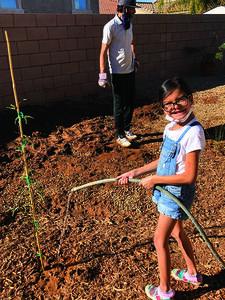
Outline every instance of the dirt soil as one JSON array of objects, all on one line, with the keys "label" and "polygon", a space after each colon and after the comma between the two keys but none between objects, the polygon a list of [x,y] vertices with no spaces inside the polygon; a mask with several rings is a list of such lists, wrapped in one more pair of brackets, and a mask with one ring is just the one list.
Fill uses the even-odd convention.
[{"label": "dirt soil", "polygon": [[[0,153],[1,170],[0,175],[0,299],[115,299],[147,299],[144,292],[145,285],[149,283],[159,285],[157,261],[153,240],[158,214],[155,204],[151,200],[152,191],[141,188],[135,183],[120,187],[114,182],[97,185],[71,193],[71,189],[86,183],[108,178],[113,178],[125,171],[143,165],[158,157],[162,134],[166,122],[163,114],[156,100],[155,87],[158,82],[137,88],[137,99],[132,128],[139,138],[126,150],[115,143],[111,96],[104,91],[101,99],[94,97],[78,102],[67,101],[46,107],[38,106],[22,106],[21,111],[35,119],[27,119],[28,123],[23,122],[24,135],[32,137],[25,147],[27,161],[34,194],[35,209],[37,217],[34,225],[30,208],[30,199],[24,174],[24,166],[18,129],[14,122],[17,113],[10,109],[0,113],[1,138]],[[186,78],[194,89],[195,109],[196,116],[205,128],[207,143],[200,163],[196,197],[192,213],[201,226],[221,258],[225,261],[225,211],[224,207],[225,191],[224,171],[225,167],[225,84],[224,75],[207,78],[197,76]],[[191,220],[187,220],[185,226],[194,248],[198,268],[204,277],[204,285],[196,288],[190,285],[172,280],[172,286],[176,291],[175,299],[225,299],[225,270],[212,254]],[[171,238],[170,245],[173,268],[185,268],[185,264],[176,242]],[[35,241],[35,229],[38,230],[45,271],[40,271],[40,261]]]}]

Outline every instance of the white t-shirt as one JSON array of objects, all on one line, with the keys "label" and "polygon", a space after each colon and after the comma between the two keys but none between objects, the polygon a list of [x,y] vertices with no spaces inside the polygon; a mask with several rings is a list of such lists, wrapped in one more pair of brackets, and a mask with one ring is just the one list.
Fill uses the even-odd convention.
[{"label": "white t-shirt", "polygon": [[[180,142],[181,147],[179,153],[177,157],[176,172],[176,174],[179,174],[184,173],[185,169],[185,164],[186,154],[196,150],[201,150],[199,158],[200,159],[202,151],[203,151],[205,144],[205,137],[203,128],[199,125],[195,125],[189,129],[183,137]],[[168,124],[165,128],[163,136],[167,135],[171,140],[177,141],[183,132],[186,130],[187,126],[198,120],[195,118],[183,127],[177,130],[172,130],[170,129],[174,126],[175,122],[172,122]]]},{"label": "white t-shirt", "polygon": [[117,74],[123,74],[130,73],[134,71],[133,58],[133,54],[131,46],[131,43],[133,39],[132,24],[130,24],[130,28],[127,30],[125,30],[122,22],[117,15],[105,25],[103,31],[103,36],[102,43],[109,45],[108,53],[108,57],[109,67],[110,73]]}]

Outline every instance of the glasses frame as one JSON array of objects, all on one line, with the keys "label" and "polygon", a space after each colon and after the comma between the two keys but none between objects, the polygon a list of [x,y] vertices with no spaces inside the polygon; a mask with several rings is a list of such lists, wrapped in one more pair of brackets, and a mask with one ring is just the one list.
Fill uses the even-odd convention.
[{"label": "glasses frame", "polygon": [[[187,95],[189,96],[183,96],[178,99],[175,100],[175,102],[169,102],[165,104],[162,103],[161,106],[162,107],[164,111],[168,112],[172,110],[174,108],[174,105],[178,105],[178,106],[182,104],[179,104],[179,101],[181,101],[181,99],[185,99],[186,100],[186,104],[181,106],[186,106],[188,103],[189,98],[190,100],[191,95]],[[173,105],[173,107],[169,108],[171,109],[167,109],[166,110],[165,105],[169,105],[167,104]]]}]

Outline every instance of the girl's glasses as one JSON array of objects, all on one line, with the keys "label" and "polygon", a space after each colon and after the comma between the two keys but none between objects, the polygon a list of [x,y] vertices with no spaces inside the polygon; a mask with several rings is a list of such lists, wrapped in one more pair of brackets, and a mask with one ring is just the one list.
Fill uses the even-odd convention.
[{"label": "girl's glasses", "polygon": [[190,97],[191,96],[183,96],[183,97],[176,99],[175,102],[170,102],[164,103],[163,102],[162,107],[165,111],[169,111],[173,109],[174,107],[174,105],[185,106],[186,106]]}]

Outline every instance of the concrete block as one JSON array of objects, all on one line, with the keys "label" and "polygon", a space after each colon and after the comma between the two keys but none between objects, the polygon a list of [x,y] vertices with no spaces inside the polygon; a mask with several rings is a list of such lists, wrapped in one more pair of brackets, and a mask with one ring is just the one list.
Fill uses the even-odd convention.
[{"label": "concrete block", "polygon": [[74,27],[69,27],[68,30],[68,38],[72,38],[85,37],[85,27],[83,26],[72,26]]},{"label": "concrete block", "polygon": [[85,32],[85,36],[88,37],[92,37],[101,36],[102,32],[102,28],[99,26],[87,26]]},{"label": "concrete block", "polygon": [[13,92],[12,84],[8,83],[4,83],[6,84],[0,84],[0,93],[1,97],[4,96],[11,95]]},{"label": "concrete block", "polygon": [[34,90],[33,80],[23,80],[25,81],[20,81],[16,83],[16,88],[18,95],[19,93],[30,92]]},{"label": "concrete block", "polygon": [[31,27],[36,26],[36,19],[35,14],[13,14],[13,18],[15,26],[16,27]]},{"label": "concrete block", "polygon": [[79,64],[76,62],[72,63],[68,63],[64,64],[61,65],[62,70],[62,74],[70,74],[79,72]]},{"label": "concrete block", "polygon": [[79,63],[80,71],[81,72],[88,72],[94,70],[96,70],[96,62],[93,60],[89,60],[91,61],[84,61]]},{"label": "concrete block", "polygon": [[92,38],[79,38],[77,41],[78,45],[78,49],[86,49],[95,48],[93,47],[94,43]]},{"label": "concrete block", "polygon": [[51,14],[45,14],[41,13],[43,14],[36,14],[36,22],[37,26],[56,26],[57,24],[57,15]]},{"label": "concrete block", "polygon": [[27,33],[26,28],[20,28],[16,27],[18,28],[8,28],[8,30],[7,28],[8,38],[10,42],[15,41],[23,41],[27,40]]},{"label": "concrete block", "polygon": [[67,35],[67,28],[65,27],[49,27],[48,29],[48,33],[49,39],[61,39],[69,37]]},{"label": "concrete block", "polygon": [[55,52],[52,52],[51,55],[51,63],[54,64],[58,63],[62,64],[60,63],[65,63],[70,61],[69,52],[67,51],[59,51]]},{"label": "concrete block", "polygon": [[30,57],[30,55],[29,54],[26,54],[22,55],[14,55],[12,58],[13,67],[16,68],[27,67],[31,66]]},{"label": "concrete block", "polygon": [[83,25],[87,26],[89,25],[93,25],[93,21],[92,14],[76,14],[76,25]]},{"label": "concrete block", "polygon": [[21,54],[35,53],[39,52],[39,45],[38,41],[20,41],[17,43],[18,49],[18,53]]},{"label": "concrete block", "polygon": [[70,50],[77,49],[77,39],[73,38],[68,39],[68,38],[66,39],[59,39],[59,50],[63,51],[64,50]]},{"label": "concrete block", "polygon": [[47,27],[30,27],[32,28],[27,28],[27,34],[28,40],[44,40],[49,38],[48,36],[48,32]]},{"label": "concrete block", "polygon": [[38,53],[34,54],[31,54],[30,57],[31,64],[32,66],[41,65],[47,65],[51,63],[51,60],[50,53]]},{"label": "concrete block", "polygon": [[7,14],[0,14],[0,27],[6,27],[4,28],[14,27],[14,25],[13,14],[9,14],[5,13]]},{"label": "concrete block", "polygon": [[33,89],[35,90],[39,90],[53,88],[54,86],[53,82],[53,78],[51,77],[44,77],[42,78],[38,78],[33,80],[33,87],[34,85]]},{"label": "concrete block", "polygon": [[70,14],[60,14],[56,16],[57,24],[57,26],[74,26],[75,24],[76,17],[73,13],[72,15]]},{"label": "concrete block", "polygon": [[53,52],[59,50],[59,44],[58,40],[40,40],[39,42],[40,52]]},{"label": "concrete block", "polygon": [[49,64],[51,65],[42,66],[41,69],[42,67],[42,72],[44,77],[54,76],[58,76],[58,75],[62,74],[61,65],[59,64]]},{"label": "concrete block", "polygon": [[43,74],[42,73],[41,67],[39,66],[35,67],[23,68],[21,70],[22,79],[24,80],[31,79],[42,78]]}]

